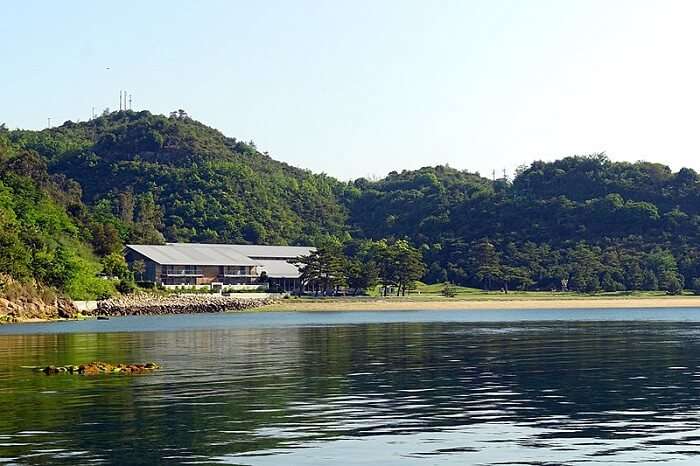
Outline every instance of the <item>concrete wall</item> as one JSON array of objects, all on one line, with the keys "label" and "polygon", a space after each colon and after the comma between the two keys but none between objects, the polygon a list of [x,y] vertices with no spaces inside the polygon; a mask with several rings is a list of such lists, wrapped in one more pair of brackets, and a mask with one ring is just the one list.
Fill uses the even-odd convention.
[{"label": "concrete wall", "polygon": [[97,301],[73,301],[73,303],[80,312],[87,312],[95,310],[97,307]]},{"label": "concrete wall", "polygon": [[232,297],[243,299],[258,299],[265,298],[280,297],[280,294],[270,293],[264,293],[260,292],[256,293],[245,293],[241,292],[237,293],[231,294],[231,298]]},{"label": "concrete wall", "polygon": [[[284,294],[275,293],[253,292],[249,293],[241,292],[232,293],[228,296],[232,298],[243,299],[258,299],[271,298],[275,297],[276,298],[280,298]],[[187,295],[189,293],[181,293],[180,296]]]}]

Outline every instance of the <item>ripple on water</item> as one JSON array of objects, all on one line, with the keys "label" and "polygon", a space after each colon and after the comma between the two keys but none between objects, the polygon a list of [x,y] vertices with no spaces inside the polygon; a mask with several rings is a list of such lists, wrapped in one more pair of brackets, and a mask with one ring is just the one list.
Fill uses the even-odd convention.
[{"label": "ripple on water", "polygon": [[[632,464],[683,461],[692,464],[700,447],[699,323],[594,321],[526,322],[459,322],[452,318],[449,322],[392,322],[280,327],[212,328],[138,333],[70,333],[35,335],[0,335],[0,402],[7,412],[0,416],[0,463],[51,464],[142,462],[253,464],[316,464],[323,462],[349,464],[578,464],[587,462]],[[53,361],[67,364],[91,359],[159,361],[164,370],[145,377],[44,377],[22,367]]]}]

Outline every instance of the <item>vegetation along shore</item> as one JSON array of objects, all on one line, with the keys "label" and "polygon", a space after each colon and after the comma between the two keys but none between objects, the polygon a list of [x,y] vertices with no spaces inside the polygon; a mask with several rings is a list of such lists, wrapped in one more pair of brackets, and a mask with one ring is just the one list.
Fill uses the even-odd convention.
[{"label": "vegetation along shore", "polygon": [[464,299],[459,298],[451,299],[423,299],[414,296],[409,298],[367,298],[313,299],[305,298],[278,301],[260,308],[261,311],[296,311],[303,312],[344,311],[385,311],[452,310],[496,310],[519,309],[601,309],[605,308],[618,309],[653,308],[700,308],[700,297],[692,296],[590,296],[560,297],[531,295],[529,296],[487,296]]},{"label": "vegetation along shore", "polygon": [[384,179],[343,181],[284,164],[259,151],[254,144],[226,136],[178,110],[167,116],[133,111],[107,112],[86,122],[70,122],[42,131],[9,130],[0,124],[0,299],[0,320],[70,317],[73,311],[66,300],[103,300],[128,295],[146,284],[138,282],[144,270],[128,266],[123,257],[123,245],[171,242],[314,246],[314,252],[299,259],[303,279],[317,294],[388,295],[416,295],[418,281],[444,289],[445,302],[453,303],[452,287],[506,292],[515,303],[513,292],[559,293],[568,302],[568,293],[582,294],[643,292],[676,295],[700,292],[700,176],[692,169],[671,170],[668,166],[650,162],[613,162],[603,154],[569,157],[551,162],[536,161],[520,168],[513,178],[494,179],[445,166],[391,172]]}]

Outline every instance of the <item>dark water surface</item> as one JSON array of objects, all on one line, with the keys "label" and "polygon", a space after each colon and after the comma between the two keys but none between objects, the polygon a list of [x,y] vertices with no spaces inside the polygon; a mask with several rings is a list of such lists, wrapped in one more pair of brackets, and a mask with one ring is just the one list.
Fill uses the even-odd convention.
[{"label": "dark water surface", "polygon": [[[359,313],[272,313],[120,318],[113,320],[0,327],[0,464],[238,464],[261,465],[354,464],[542,465],[615,464],[700,464],[700,309],[658,310],[480,311],[443,311]],[[147,376],[43,376],[22,366],[74,364],[94,360],[137,362],[157,361],[164,369]]]}]

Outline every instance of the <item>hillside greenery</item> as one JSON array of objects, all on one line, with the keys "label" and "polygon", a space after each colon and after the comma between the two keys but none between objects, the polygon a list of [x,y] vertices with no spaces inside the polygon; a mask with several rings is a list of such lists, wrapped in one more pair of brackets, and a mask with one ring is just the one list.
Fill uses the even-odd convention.
[{"label": "hillside greenery", "polygon": [[241,142],[193,120],[184,111],[174,112],[168,117],[142,112],[123,111],[110,113],[85,123],[67,122],[60,127],[39,132],[10,132],[13,142],[43,155],[51,173],[61,174],[80,183],[84,202],[92,207],[101,220],[114,226],[124,240],[146,243],[169,241],[288,244],[316,242],[329,235],[343,235],[346,218],[344,207],[337,201],[346,186],[327,176],[315,174],[275,161],[255,148],[254,144]]},{"label": "hillside greenery", "polygon": [[335,295],[341,287],[350,289],[353,295],[370,290],[381,284],[383,296],[387,296],[390,290],[395,290],[396,296],[405,296],[409,290],[415,289],[417,280],[423,276],[425,269],[421,251],[410,245],[408,241],[401,239],[390,242],[385,240],[375,241],[368,240],[350,241],[343,244],[338,241],[328,241],[320,245],[308,255],[289,260],[289,262],[298,266],[301,272],[301,280],[318,295]]},{"label": "hillside greenery", "polygon": [[700,273],[700,180],[694,170],[684,169],[674,173],[666,166],[644,162],[633,163],[611,162],[603,153],[591,156],[566,158],[550,163],[536,162],[519,170],[514,180],[490,180],[446,167],[432,167],[392,174],[379,181],[356,180],[354,184],[362,194],[351,203],[350,222],[357,237],[406,237],[423,249],[429,269],[424,278],[429,283],[449,282],[489,289],[568,289],[582,292],[661,289],[676,294],[685,286],[693,287]]},{"label": "hillside greenery", "polygon": [[283,164],[260,152],[253,143],[236,140],[198,122],[181,110],[165,116],[142,112],[113,112],[83,123],[66,122],[59,127],[38,131],[0,129],[0,270],[23,280],[37,280],[80,297],[110,292],[110,282],[96,278],[107,256],[107,269],[114,270],[114,258],[125,243],[161,243],[166,241],[336,245],[343,250],[344,284],[371,287],[380,278],[380,263],[367,255],[377,244],[404,245],[418,250],[425,263],[424,283],[500,290],[565,290],[582,292],[643,290],[679,293],[685,288],[700,289],[700,179],[695,171],[685,168],[675,173],[663,164],[614,162],[602,154],[568,157],[552,162],[537,161],[518,170],[514,178],[494,180],[446,166],[427,167],[411,171],[393,172],[379,180],[358,179],[348,183]]},{"label": "hillside greenery", "polygon": [[110,295],[114,290],[114,286],[110,281],[99,278],[100,264],[88,243],[91,224],[81,222],[69,214],[69,210],[78,211],[83,207],[80,201],[79,188],[62,177],[50,177],[43,159],[34,152],[12,144],[3,129],[0,133],[0,273],[21,282],[40,284],[61,290],[75,298],[84,299]]}]

